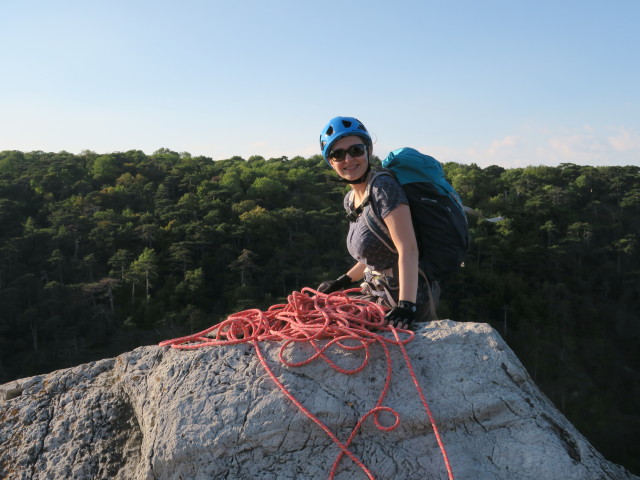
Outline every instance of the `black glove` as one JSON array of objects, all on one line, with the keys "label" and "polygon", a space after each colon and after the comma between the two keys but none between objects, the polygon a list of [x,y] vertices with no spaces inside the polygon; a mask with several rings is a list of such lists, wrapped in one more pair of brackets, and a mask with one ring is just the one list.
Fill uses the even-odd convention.
[{"label": "black glove", "polygon": [[401,300],[396,307],[393,308],[386,314],[385,319],[388,325],[400,328],[409,329],[415,320],[417,309],[416,303],[404,300]]},{"label": "black glove", "polygon": [[323,282],[318,286],[317,291],[321,293],[328,294],[345,288],[352,284],[352,280],[348,275],[344,274],[335,280],[327,281]]}]

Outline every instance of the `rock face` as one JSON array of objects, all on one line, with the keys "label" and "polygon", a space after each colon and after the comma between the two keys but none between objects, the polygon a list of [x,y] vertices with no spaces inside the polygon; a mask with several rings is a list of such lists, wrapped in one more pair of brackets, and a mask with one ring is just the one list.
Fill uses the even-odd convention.
[{"label": "rock face", "polygon": [[[267,374],[251,344],[183,351],[153,346],[140,348],[119,357],[0,385],[0,478],[5,479],[298,479],[327,479],[341,450],[321,428],[300,411]],[[485,324],[459,323],[445,320],[424,324],[406,349],[441,434],[455,479],[577,479],[638,479],[625,470],[605,460],[565,418],[536,387],[516,357],[496,332]],[[391,346],[392,381],[384,404],[398,411],[401,424],[391,432],[377,429],[372,416],[365,419],[349,448],[375,479],[445,479],[448,475],[435,435],[398,347]],[[340,374],[321,359],[300,367],[285,367],[278,358],[280,343],[264,343],[259,346],[272,370],[284,386],[345,444],[359,418],[375,405],[385,382],[387,365],[383,348],[376,344],[371,348],[369,361],[362,371],[353,375]],[[369,478],[363,469],[344,455],[335,471],[335,479]],[[332,349],[326,354],[343,368],[361,364],[364,352]],[[286,350],[284,356],[293,360],[310,355],[311,347],[302,343]],[[394,423],[390,413],[380,414],[382,424]]]}]

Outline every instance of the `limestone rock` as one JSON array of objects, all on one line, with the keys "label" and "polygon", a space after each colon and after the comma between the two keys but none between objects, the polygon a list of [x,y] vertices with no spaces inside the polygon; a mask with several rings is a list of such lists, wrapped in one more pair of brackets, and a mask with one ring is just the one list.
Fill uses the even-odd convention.
[{"label": "limestone rock", "polygon": [[[327,479],[340,450],[323,430],[302,413],[268,376],[251,344],[183,351],[157,346],[143,347],[118,357],[0,385],[0,479],[274,479]],[[445,320],[424,324],[406,348],[443,440],[455,478],[479,480],[600,479],[639,479],[622,468],[605,460],[535,386],[529,375],[499,335],[486,324],[460,323]],[[447,479],[444,462],[427,415],[398,348],[391,345],[392,381],[384,404],[398,411],[401,423],[394,431],[379,431],[371,417],[365,419],[349,448],[376,479]],[[361,372],[351,375],[340,374],[321,359],[300,367],[285,367],[279,360],[280,343],[264,343],[259,345],[270,367],[282,384],[344,443],[359,419],[376,404],[386,377],[386,358],[382,346],[372,345],[369,362]],[[343,368],[360,366],[365,352],[331,349],[327,355]],[[364,471],[349,458],[343,456],[336,470],[336,479],[367,479]],[[285,357],[296,361],[312,354],[309,345],[297,345],[284,351]],[[390,413],[382,413],[379,420],[386,425],[394,422]]]}]

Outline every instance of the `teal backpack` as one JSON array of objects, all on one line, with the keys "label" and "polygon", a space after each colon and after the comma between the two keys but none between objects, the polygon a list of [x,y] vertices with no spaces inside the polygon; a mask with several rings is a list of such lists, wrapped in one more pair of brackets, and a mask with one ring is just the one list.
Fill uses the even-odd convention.
[{"label": "teal backpack", "polygon": [[[462,265],[470,244],[470,236],[466,213],[471,213],[481,216],[473,210],[464,206],[459,195],[446,179],[442,165],[433,157],[423,154],[412,148],[403,148],[392,151],[381,163],[384,170],[373,173],[368,186],[368,191],[379,175],[393,175],[402,186],[408,198],[416,237],[420,251],[420,267],[429,280],[441,280],[458,270]],[[391,251],[396,252],[385,224],[369,207],[364,213],[369,228]],[[502,219],[498,217],[493,219],[484,219],[493,222]],[[369,196],[367,191],[364,198]]]}]

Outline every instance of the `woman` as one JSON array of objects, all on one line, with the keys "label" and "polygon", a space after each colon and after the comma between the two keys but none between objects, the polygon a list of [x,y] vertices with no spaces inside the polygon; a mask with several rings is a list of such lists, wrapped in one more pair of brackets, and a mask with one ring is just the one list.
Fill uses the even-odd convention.
[{"label": "woman", "polygon": [[[350,184],[352,190],[345,196],[344,203],[350,223],[347,239],[348,250],[357,262],[348,272],[335,280],[324,282],[316,289],[322,293],[329,293],[348,287],[354,282],[364,280],[361,291],[365,297],[391,308],[386,317],[386,323],[401,328],[409,328],[414,321],[424,319],[428,311],[427,306],[429,297],[426,279],[420,274],[418,267],[419,253],[407,198],[400,184],[391,175],[376,175],[371,169],[372,139],[364,125],[354,117],[334,117],[322,131],[320,137],[321,150],[325,160],[341,178],[343,182]],[[364,213],[366,208],[370,208],[384,221],[397,252],[393,254],[368,227]]]}]

